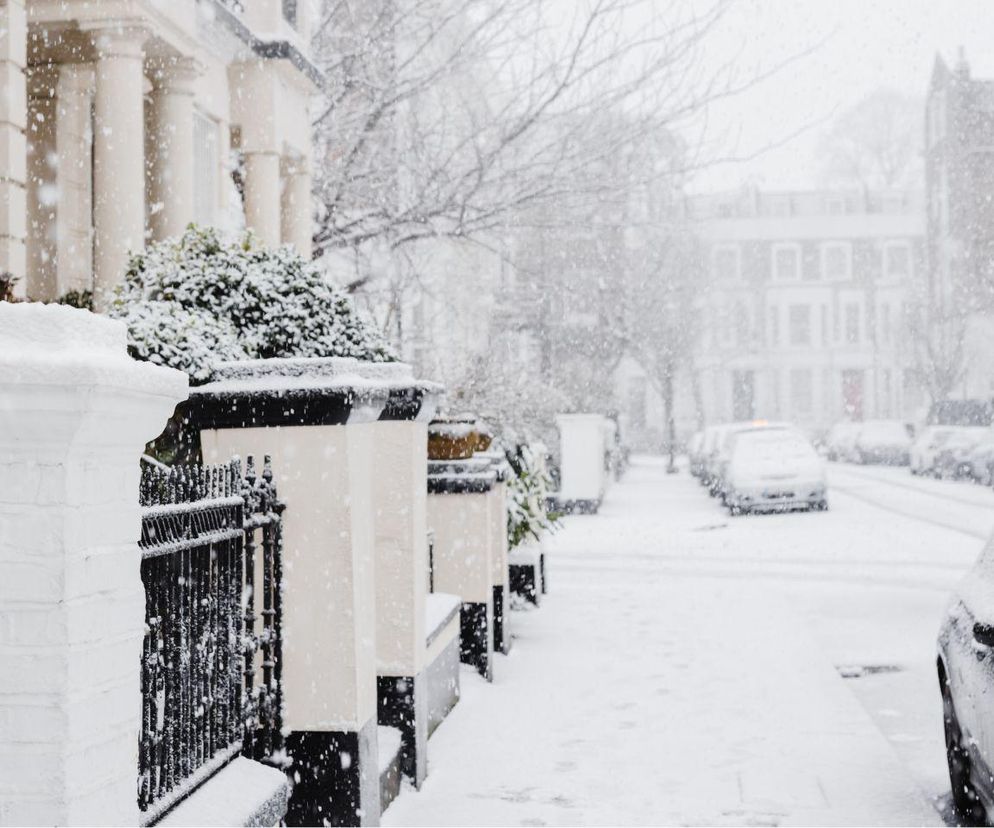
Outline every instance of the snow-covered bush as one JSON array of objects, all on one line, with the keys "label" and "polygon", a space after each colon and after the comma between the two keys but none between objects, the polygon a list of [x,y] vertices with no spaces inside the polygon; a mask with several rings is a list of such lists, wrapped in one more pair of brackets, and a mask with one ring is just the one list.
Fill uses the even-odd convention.
[{"label": "snow-covered bush", "polygon": [[185,370],[195,384],[209,380],[211,364],[222,360],[285,357],[352,357],[374,361],[393,361],[395,357],[377,330],[360,318],[347,295],[328,281],[318,266],[304,260],[289,247],[269,248],[256,244],[250,234],[235,242],[224,239],[215,229],[191,227],[179,238],[156,243],[131,258],[125,280],[118,291],[110,314],[128,323],[130,348],[134,357]]},{"label": "snow-covered bush", "polygon": [[532,446],[522,444],[505,453],[514,473],[508,480],[508,495],[507,499],[509,548],[512,549],[528,539],[540,540],[543,534],[554,529],[559,515],[546,511],[545,496],[550,486],[550,481]]}]

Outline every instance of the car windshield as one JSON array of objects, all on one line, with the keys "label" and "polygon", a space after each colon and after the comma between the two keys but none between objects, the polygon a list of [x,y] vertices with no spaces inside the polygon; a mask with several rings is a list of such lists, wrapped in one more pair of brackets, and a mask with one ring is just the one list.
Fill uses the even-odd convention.
[{"label": "car windshield", "polygon": [[771,461],[782,462],[801,462],[817,459],[817,455],[810,443],[798,434],[785,429],[773,429],[740,434],[735,443],[733,457],[736,465],[743,464],[766,463]]}]

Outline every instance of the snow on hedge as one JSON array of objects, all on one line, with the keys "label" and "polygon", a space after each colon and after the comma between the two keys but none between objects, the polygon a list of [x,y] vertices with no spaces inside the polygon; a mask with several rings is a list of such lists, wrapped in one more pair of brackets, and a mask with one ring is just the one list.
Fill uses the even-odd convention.
[{"label": "snow on hedge", "polygon": [[289,247],[269,248],[258,245],[249,234],[236,241],[223,238],[215,229],[190,227],[181,238],[155,243],[131,258],[125,279],[109,314],[125,321],[129,332],[129,349],[136,358],[185,370],[195,384],[209,380],[213,364],[224,361],[280,357],[349,357],[378,362],[394,361],[396,357],[376,329],[360,317],[346,294],[328,281],[319,267],[303,259]]}]

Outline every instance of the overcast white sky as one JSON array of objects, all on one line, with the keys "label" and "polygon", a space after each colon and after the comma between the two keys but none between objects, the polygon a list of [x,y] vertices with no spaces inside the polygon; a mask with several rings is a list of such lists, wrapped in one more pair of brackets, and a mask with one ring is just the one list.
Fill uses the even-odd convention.
[{"label": "overcast white sky", "polygon": [[961,44],[976,77],[994,77],[994,0],[739,0],[716,37],[707,45],[716,57],[741,48],[747,64],[758,66],[777,62],[828,37],[828,41],[813,54],[731,102],[714,107],[709,115],[713,136],[725,135],[724,144],[743,156],[778,142],[785,136],[810,125],[810,130],[782,147],[771,149],[755,160],[712,167],[697,176],[690,189],[697,191],[721,190],[750,181],[767,188],[797,188],[817,185],[816,149],[821,132],[834,114],[878,87],[892,87],[923,98],[937,50],[953,65]]}]

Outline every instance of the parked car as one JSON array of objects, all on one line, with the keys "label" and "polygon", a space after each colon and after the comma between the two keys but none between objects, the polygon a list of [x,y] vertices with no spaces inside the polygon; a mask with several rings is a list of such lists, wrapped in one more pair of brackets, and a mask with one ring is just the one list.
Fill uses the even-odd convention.
[{"label": "parked car", "polygon": [[825,439],[826,454],[830,461],[841,461],[851,459],[855,446],[855,441],[859,431],[859,424],[848,421],[843,421],[833,425]]},{"label": "parked car", "polygon": [[724,503],[725,497],[727,472],[735,442],[740,435],[760,431],[796,430],[795,426],[786,422],[772,422],[764,420],[734,422],[726,426],[721,433],[714,468],[711,490],[712,495],[719,497]]},{"label": "parked car", "polygon": [[970,475],[974,481],[986,486],[994,484],[994,433],[989,432],[973,449],[970,453],[969,461],[970,467]]},{"label": "parked car", "polygon": [[955,591],[939,630],[937,669],[943,709],[946,750],[953,802],[960,824],[994,824],[994,705],[994,611],[994,537],[987,544],[977,561]]},{"label": "parked car", "polygon": [[718,446],[724,426],[720,425],[706,427],[703,434],[700,464],[701,470],[699,478],[701,484],[710,488],[712,479],[713,463],[715,463]]},{"label": "parked car", "polygon": [[860,424],[856,430],[853,451],[857,462],[865,464],[870,463],[893,465],[908,465],[912,440],[907,424],[897,420],[871,420]]},{"label": "parked car", "polygon": [[732,515],[758,511],[784,511],[801,508],[824,510],[828,508],[825,463],[808,440],[796,430],[788,428],[754,430],[739,434],[734,441],[725,481],[724,499]]},{"label": "parked car", "polygon": [[979,443],[989,432],[987,428],[971,427],[957,427],[946,438],[936,452],[931,471],[935,477],[945,479],[961,479],[972,475],[970,460],[972,452]]},{"label": "parked car", "polygon": [[910,470],[913,475],[928,474],[932,472],[936,455],[941,446],[956,429],[951,426],[930,426],[925,428],[916,440],[912,443],[909,461]]}]

